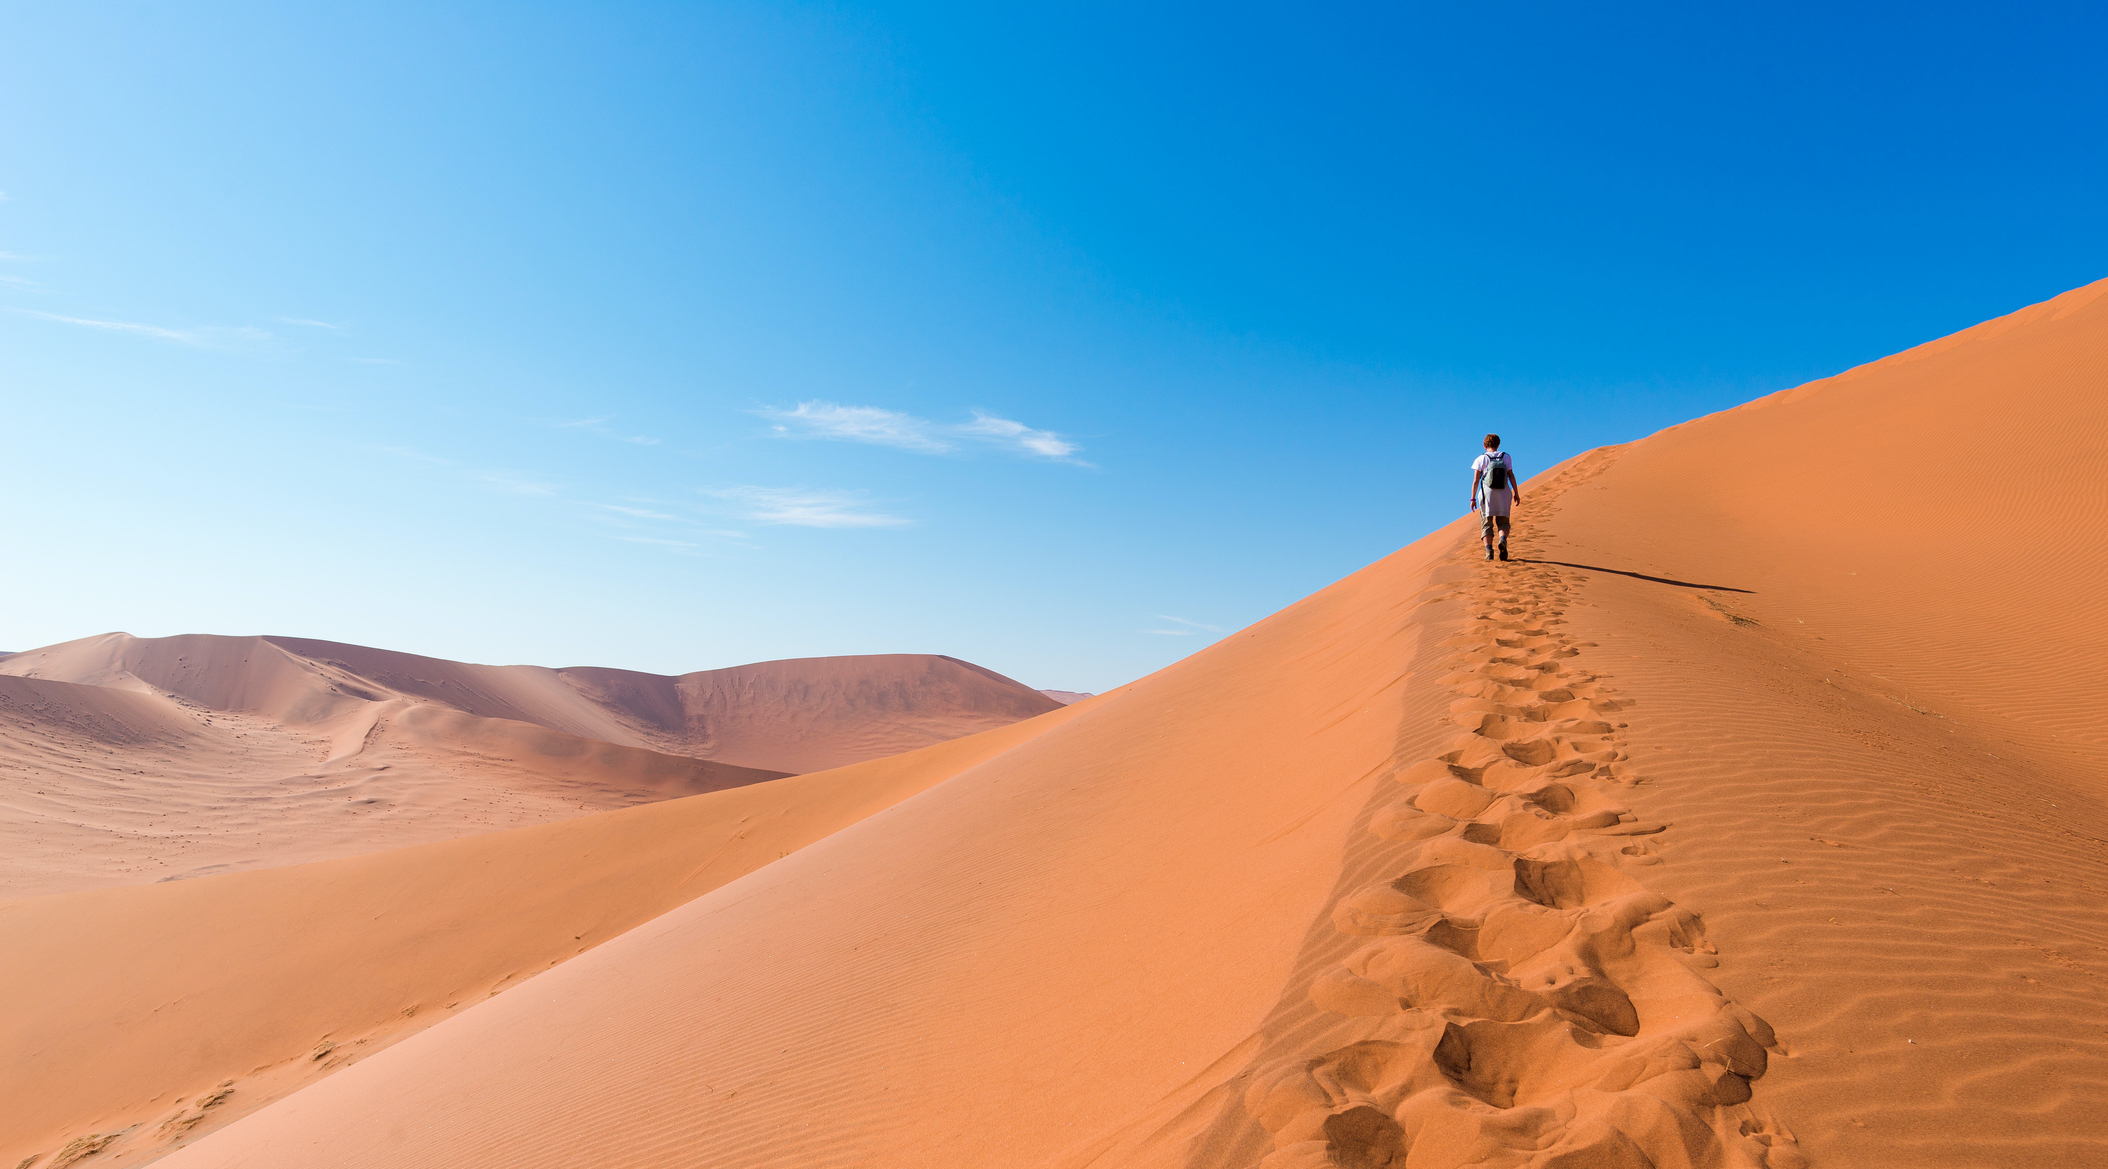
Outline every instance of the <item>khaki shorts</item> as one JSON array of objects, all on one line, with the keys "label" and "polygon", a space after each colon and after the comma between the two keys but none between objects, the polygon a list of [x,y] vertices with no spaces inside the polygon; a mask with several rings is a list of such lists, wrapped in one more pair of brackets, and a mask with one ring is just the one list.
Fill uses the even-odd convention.
[{"label": "khaki shorts", "polygon": [[1510,515],[1513,499],[1513,488],[1492,489],[1485,490],[1482,508],[1481,530],[1483,540],[1493,541],[1496,530],[1504,537],[1510,532]]}]

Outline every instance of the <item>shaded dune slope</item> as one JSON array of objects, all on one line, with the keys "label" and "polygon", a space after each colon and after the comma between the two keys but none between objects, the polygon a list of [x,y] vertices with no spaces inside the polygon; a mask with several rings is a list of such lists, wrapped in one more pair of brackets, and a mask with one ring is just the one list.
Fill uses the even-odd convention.
[{"label": "shaded dune slope", "polygon": [[673,678],[613,670],[478,666],[324,642],[196,635],[151,639],[112,634],[10,655],[0,666],[0,778],[11,786],[0,813],[0,894],[24,895],[278,865],[419,843],[730,787],[909,750],[1054,710],[1056,702],[978,666],[926,654],[776,661]]},{"label": "shaded dune slope", "polygon": [[0,1129],[0,1164],[106,1142],[95,1163],[139,1164],[371,1054],[386,1045],[1034,736],[1068,716],[1061,712],[922,750],[783,781],[406,849],[283,868],[0,903],[0,1051],[0,1094],[12,1119]]}]

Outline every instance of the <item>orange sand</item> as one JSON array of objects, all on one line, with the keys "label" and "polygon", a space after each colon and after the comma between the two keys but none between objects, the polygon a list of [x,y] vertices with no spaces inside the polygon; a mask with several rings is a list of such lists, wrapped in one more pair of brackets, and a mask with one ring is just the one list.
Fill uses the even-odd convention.
[{"label": "orange sand", "polygon": [[587,949],[1050,728],[1071,715],[1063,711],[906,754],[765,784],[394,851],[187,881],[0,902],[0,1052],[0,1093],[11,1121],[0,1133],[0,1165],[57,1148],[83,1134],[120,1133],[96,1163],[138,1165]]},{"label": "orange sand", "polygon": [[2108,1163],[2108,912],[2097,601],[2108,421],[2108,281],[1888,360],[1562,465],[1525,486],[1514,564],[1485,564],[1465,520],[1154,676],[1074,706],[982,761],[345,1068],[168,1156],[167,1169],[457,1166],[1328,1166],[2075,1166]]},{"label": "orange sand", "polygon": [[538,823],[889,755],[1003,725],[1056,708],[1057,702],[978,666],[924,654],[775,661],[672,678],[616,670],[478,666],[332,643],[281,638],[189,636],[145,640],[113,634],[10,655],[0,667],[0,896],[34,895],[298,863]]}]

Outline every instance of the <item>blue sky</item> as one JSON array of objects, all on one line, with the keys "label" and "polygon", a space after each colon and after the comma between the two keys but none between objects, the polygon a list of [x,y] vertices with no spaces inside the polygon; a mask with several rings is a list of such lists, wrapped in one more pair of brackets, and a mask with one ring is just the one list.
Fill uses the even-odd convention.
[{"label": "blue sky", "polygon": [[479,661],[609,665],[672,672],[785,656],[907,651],[955,654],[1039,686],[1099,690],[1150,672],[1459,515],[1478,434],[1501,430],[1524,471],[1863,362],[2108,275],[2108,18],[2098,6],[1288,5],[361,4],[357,6],[205,3],[10,6],[0,42],[0,336],[7,541],[0,646],[11,650],[105,631],[293,633]]}]

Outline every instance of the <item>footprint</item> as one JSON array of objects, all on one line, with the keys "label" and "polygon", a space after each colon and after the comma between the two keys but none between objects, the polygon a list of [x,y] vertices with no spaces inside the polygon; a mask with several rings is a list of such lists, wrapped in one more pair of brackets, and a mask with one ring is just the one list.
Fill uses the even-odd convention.
[{"label": "footprint", "polygon": [[[1465,606],[1459,629],[1448,640],[1449,718],[1460,730],[1440,754],[1399,769],[1387,803],[1370,813],[1369,832],[1397,848],[1392,875],[1338,900],[1331,917],[1338,934],[1366,940],[1311,981],[1311,1004],[1378,1037],[1257,1070],[1243,1103],[1275,1141],[1263,1169],[1314,1169],[1321,1166],[1527,1166],[1531,1169],[1621,1169],[1667,1163],[1801,1167],[1790,1135],[1728,1119],[1722,1110],[1746,1100],[1774,1039],[1762,1021],[1727,1000],[1692,968],[1715,960],[1698,917],[1648,890],[1626,870],[1662,863],[1648,836],[1667,826],[1640,822],[1608,792],[1638,783],[1616,715],[1634,706],[1578,660],[1594,644],[1561,632],[1576,576],[1548,568],[1504,569],[1440,594]],[[1615,449],[1586,456],[1561,476],[1580,483],[1612,460]]]}]

